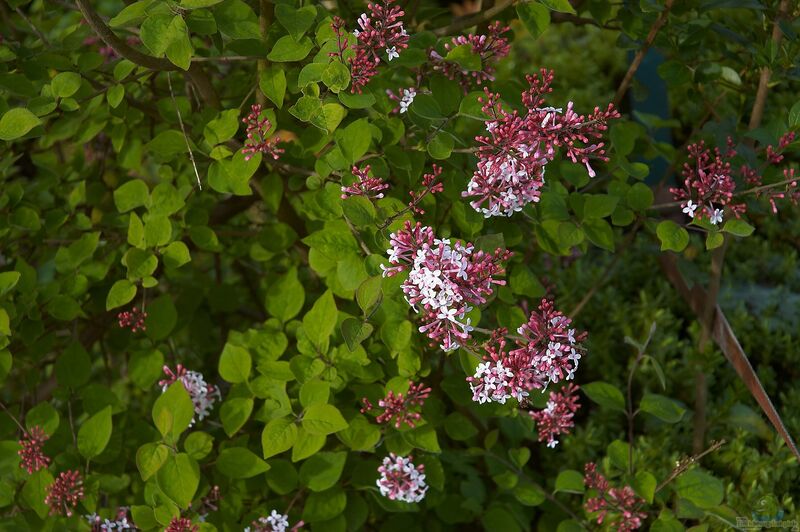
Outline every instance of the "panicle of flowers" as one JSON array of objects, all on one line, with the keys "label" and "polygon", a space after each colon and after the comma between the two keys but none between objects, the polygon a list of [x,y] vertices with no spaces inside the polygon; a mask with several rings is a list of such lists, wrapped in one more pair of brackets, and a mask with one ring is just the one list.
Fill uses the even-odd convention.
[{"label": "panicle of flowers", "polygon": [[[383,0],[379,3],[377,2],[367,4],[368,13],[362,13],[358,19],[359,28],[353,31],[357,42],[352,46],[353,55],[348,59],[351,73],[351,92],[361,93],[363,88],[377,73],[377,66],[383,57],[389,62],[399,57],[400,51],[408,47],[409,36],[404,27],[401,19],[405,14],[402,8],[393,4],[393,0]],[[331,26],[337,36],[338,51],[331,54],[338,57],[343,63],[347,44],[344,27],[345,23],[340,17],[334,17]]]},{"label": "panicle of flowers", "polygon": [[174,517],[170,522],[164,532],[199,532],[199,526],[192,523],[191,519],[188,518]]},{"label": "panicle of flowers", "polygon": [[795,177],[795,168],[785,168],[783,172],[784,183],[782,188],[771,188],[761,191],[757,191],[755,194],[756,197],[766,197],[770,203],[773,214],[778,212],[776,201],[778,199],[788,199],[794,205],[800,204],[800,189],[798,189],[798,181]]},{"label": "panicle of flowers", "polygon": [[92,532],[112,532],[120,530],[133,530],[136,528],[128,518],[129,507],[119,507],[114,519],[103,518],[96,513],[85,515],[87,521],[91,527]]},{"label": "panicle of flowers", "polygon": [[502,328],[492,331],[491,337],[483,346],[485,354],[474,375],[466,378],[473,393],[473,400],[480,403],[497,402],[503,404],[512,397],[522,402],[533,389],[545,389],[549,384],[573,379],[578,366],[583,348],[580,344],[586,337],[586,333],[579,333],[571,327],[571,320],[555,309],[552,301],[543,298],[536,312],[531,313],[527,322],[518,328],[519,338],[515,339],[516,349],[511,349],[506,338],[507,330]]},{"label": "panicle of flowers", "polygon": [[777,164],[783,161],[784,157],[783,152],[795,139],[796,135],[794,131],[790,131],[780,137],[777,150],[773,145],[768,145],[766,148],[766,158],[768,164]]},{"label": "panicle of flowers", "polygon": [[384,458],[382,464],[377,470],[381,475],[376,482],[382,496],[387,497],[391,500],[397,500],[409,503],[417,503],[423,500],[428,489],[425,480],[424,465],[415,466],[412,462],[413,456],[403,457],[390,453],[390,455]]},{"label": "panicle of flowers", "polygon": [[21,459],[20,463],[20,467],[24,469],[30,474],[48,466],[50,462],[50,458],[44,454],[42,447],[44,443],[49,437],[40,426],[34,426],[26,431],[19,443],[21,449],[17,452]]},{"label": "panicle of flowers", "polygon": [[469,89],[472,83],[479,85],[486,81],[494,81],[495,63],[509,54],[510,48],[507,38],[502,36],[511,29],[497,21],[488,26],[486,35],[470,35],[453,37],[450,43],[444,45],[448,53],[452,50],[461,46],[469,46],[471,53],[479,57],[481,62],[481,70],[475,71],[468,70],[457,63],[446,59],[434,50],[430,50],[429,55],[434,71],[440,71],[450,79],[458,81],[466,93]]},{"label": "panicle of flowers", "polygon": [[413,87],[407,88],[400,88],[397,95],[391,90],[387,88],[386,92],[390,100],[398,102],[398,107],[394,108],[391,112],[402,114],[406,113],[413,102],[417,94],[417,90]]},{"label": "panicle of flowers", "polygon": [[47,489],[48,492],[44,500],[45,504],[49,506],[51,515],[63,515],[71,517],[75,508],[84,497],[83,481],[80,472],[76,470],[69,470],[61,473]]},{"label": "panicle of flowers", "polygon": [[389,188],[389,185],[380,178],[376,177],[369,177],[368,173],[372,170],[370,165],[366,165],[360,169],[356,166],[353,166],[351,172],[353,176],[357,178],[357,181],[350,185],[341,187],[341,199],[346,199],[351,196],[355,196],[360,195],[369,198],[379,199],[384,197],[383,191]]},{"label": "panicle of flowers", "polygon": [[736,184],[732,172],[730,159],[737,154],[729,139],[728,149],[724,155],[720,152],[719,148],[709,149],[703,141],[687,146],[689,160],[683,165],[682,174],[684,179],[683,186],[669,188],[675,200],[681,202],[682,211],[691,218],[708,219],[711,224],[718,225],[723,221],[723,211],[727,206],[737,218],[746,211],[745,203],[732,204]]},{"label": "panicle of flowers", "polygon": [[129,328],[131,332],[146,331],[145,321],[148,315],[143,309],[141,310],[137,307],[132,307],[131,311],[125,311],[118,313],[117,317],[119,326],[121,328]]},{"label": "panicle of flowers", "polygon": [[290,528],[288,515],[279,513],[274,508],[269,515],[260,517],[251,523],[250,527],[245,527],[244,532],[286,532],[287,530],[294,532],[303,526],[304,522],[300,521]]},{"label": "panicle of flowers", "polygon": [[580,408],[579,399],[576,393],[580,387],[570,383],[559,392],[550,392],[550,397],[545,409],[538,411],[528,411],[531,418],[536,421],[538,433],[538,441],[547,441],[547,446],[552,449],[560,442],[556,437],[562,434],[568,434],[574,426],[574,414]]},{"label": "panicle of flowers", "polygon": [[[384,410],[376,417],[376,421],[380,424],[389,423],[393,424],[395,428],[399,428],[403,422],[413,428],[421,416],[416,407],[421,408],[431,392],[431,388],[426,386],[422,383],[415,384],[413,381],[409,381],[409,389],[406,394],[389,391],[384,398],[378,401],[378,407]],[[362,400],[363,407],[360,412],[364,413],[375,408],[373,404],[365,397]]]},{"label": "panicle of flowers", "polygon": [[419,205],[423,198],[429,194],[432,195],[444,191],[444,184],[439,179],[442,172],[443,168],[433,163],[432,168],[432,172],[423,174],[422,181],[423,189],[419,192],[412,190],[408,192],[411,198],[408,206],[411,211],[422,215],[425,211]]},{"label": "panicle of flowers", "polygon": [[510,216],[530,203],[539,201],[540,191],[544,184],[545,166],[555,158],[557,148],[563,148],[565,156],[574,163],[585,166],[590,177],[596,176],[590,160],[607,161],[605,143],[601,141],[609,121],[620,116],[611,103],[604,111],[597,106],[590,115],[579,115],[574,111],[572,101],[565,108],[543,107],[546,95],[552,91],[551,84],[554,76],[552,72],[543,68],[537,76],[527,75],[529,88],[522,93],[522,102],[526,109],[523,116],[518,111],[507,112],[501,104],[499,95],[484,89],[485,97],[481,98],[484,112],[490,117],[486,124],[488,135],[477,135],[478,147],[476,153],[479,159],[476,169],[462,197],[474,198],[470,205],[486,217],[497,216]]},{"label": "panicle of flowers", "polygon": [[[593,489],[597,491],[597,495],[586,500],[584,507],[587,513],[597,513],[596,522],[601,525],[605,521],[608,525],[621,532],[629,532],[640,528],[647,514],[638,509],[646,502],[635,495],[633,490],[629,485],[621,488],[611,488],[605,477],[597,472],[595,463],[587,463],[585,467],[584,483],[588,489]],[[606,519],[610,512],[612,518]]]},{"label": "panicle of flowers", "polygon": [[[162,387],[162,393],[166,391],[171,384],[177,381],[180,381],[189,394],[192,400],[196,417],[201,420],[208,416],[213,408],[215,402],[221,400],[221,394],[218,388],[213,385],[206,382],[203,375],[199,372],[188,370],[180,364],[178,364],[174,373],[167,365],[163,366],[163,370],[167,378],[160,380],[158,384]],[[195,420],[193,417],[191,424],[194,424]]]},{"label": "panicle of flowers", "polygon": [[511,252],[498,248],[492,255],[475,249],[471,243],[464,244],[436,238],[431,229],[418,223],[414,226],[407,220],[403,229],[390,235],[389,268],[383,267],[385,276],[391,276],[406,270],[410,273],[401,286],[406,300],[415,312],[420,313],[422,324],[418,329],[446,351],[454,350],[470,337],[472,327],[466,315],[476,305],[485,303],[487,297],[493,293],[493,284],[503,285],[506,281],[496,278],[504,273],[501,263],[511,257]]},{"label": "panicle of flowers", "polygon": [[245,154],[245,160],[250,160],[255,154],[259,152],[271,157],[275,160],[279,159],[280,154],[284,153],[284,149],[277,147],[278,140],[269,138],[268,133],[272,126],[271,122],[266,116],[261,119],[262,108],[261,104],[252,104],[251,111],[242,121],[246,126],[246,139],[241,152]]}]

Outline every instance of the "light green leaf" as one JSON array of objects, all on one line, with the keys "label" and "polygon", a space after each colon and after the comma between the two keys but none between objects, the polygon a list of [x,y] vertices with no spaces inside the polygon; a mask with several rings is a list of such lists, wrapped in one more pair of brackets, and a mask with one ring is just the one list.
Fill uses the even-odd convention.
[{"label": "light green leaf", "polygon": [[683,416],[685,410],[677,401],[661,395],[648,393],[644,395],[640,402],[640,410],[651,414],[668,423],[677,423]]},{"label": "light green leaf", "polygon": [[143,480],[146,481],[158,472],[161,467],[166,461],[169,455],[169,451],[168,447],[160,443],[146,443],[137,450],[136,457],[136,461],[137,467]]},{"label": "light green leaf", "polygon": [[303,318],[303,327],[308,337],[318,348],[327,342],[334,329],[337,319],[337,309],[332,293],[329,289],[315,302],[311,309]]},{"label": "light green leaf", "polygon": [[72,72],[63,72],[56,75],[51,82],[51,87],[54,95],[61,98],[66,98],[70,97],[76,93],[80,87],[81,81],[81,77],[79,74]]},{"label": "light green leaf", "polygon": [[230,447],[221,451],[217,459],[216,466],[217,470],[222,474],[230,478],[239,479],[250,478],[265,472],[269,469],[269,465],[263,460],[249,450],[243,447]]},{"label": "light green leaf", "polygon": [[318,492],[326,490],[336,485],[342,473],[347,457],[347,452],[321,452],[314,455],[304,462],[300,469],[299,475],[301,483],[306,486],[313,492]]},{"label": "light green leaf", "polygon": [[557,476],[555,484],[555,492],[575,493],[578,494],[584,493],[585,489],[583,480],[583,476],[579,471],[569,470],[562,470]]},{"label": "light green leaf", "polygon": [[263,455],[265,459],[283,452],[291,448],[295,444],[298,433],[297,427],[291,419],[287,418],[277,418],[270,421],[265,427],[262,433],[262,443]]},{"label": "light green leaf", "polygon": [[325,435],[334,433],[347,428],[347,422],[342,416],[340,412],[335,406],[328,404],[313,404],[305,410],[302,422],[302,426],[309,434],[316,435]]},{"label": "light green leaf", "polygon": [[274,62],[295,62],[303,60],[313,48],[313,42],[307,37],[303,37],[299,42],[294,40],[291,36],[287,35],[280,38],[274,45],[272,49],[267,56],[267,59]]},{"label": "light green leaf", "polygon": [[247,381],[250,375],[252,361],[249,352],[243,348],[226,342],[219,361],[219,373],[222,378],[231,383],[239,383]]},{"label": "light green leaf", "polygon": [[536,2],[519,2],[516,6],[517,15],[528,31],[535,40],[547,30],[550,24],[550,12],[546,7]]},{"label": "light green leaf", "polygon": [[110,406],[107,406],[98,412],[83,423],[78,432],[77,439],[77,446],[80,453],[85,457],[90,459],[96,457],[104,450],[108,443],[112,432],[112,415]]},{"label": "light green leaf", "polygon": [[106,301],[106,310],[109,310],[120,307],[130,302],[135,296],[137,292],[137,286],[126,279],[121,279],[114,283],[108,293]]},{"label": "light green leaf", "polygon": [[670,250],[680,252],[685,249],[689,242],[689,236],[686,230],[670,220],[665,220],[660,222],[656,229],[657,235],[661,242],[661,251]]},{"label": "light green leaf", "polygon": [[13,108],[4,113],[0,121],[0,140],[9,141],[22,137],[35,127],[41,124],[41,120],[26,108]]},{"label": "light green leaf", "polygon": [[622,392],[616,387],[608,383],[600,381],[596,381],[582,386],[581,389],[592,401],[602,406],[616,410],[625,411],[625,401]]},{"label": "light green leaf", "polygon": [[199,485],[200,476],[198,464],[185,453],[180,453],[169,457],[162,467],[158,470],[156,477],[159,489],[181,508],[186,509],[190,506],[195,493]]}]

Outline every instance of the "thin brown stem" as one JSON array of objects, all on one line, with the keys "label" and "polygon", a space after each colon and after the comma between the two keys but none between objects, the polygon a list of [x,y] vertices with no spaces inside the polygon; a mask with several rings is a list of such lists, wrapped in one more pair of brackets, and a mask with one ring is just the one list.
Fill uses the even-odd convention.
[{"label": "thin brown stem", "polygon": [[30,26],[32,30],[42,42],[45,46],[49,48],[50,44],[48,40],[45,36],[33,23],[22,10],[22,9],[16,6],[15,10],[18,15]]},{"label": "thin brown stem", "polygon": [[16,416],[14,416],[4,403],[0,401],[0,406],[12,420],[22,432],[24,436],[27,432],[23,425],[20,422]]},{"label": "thin brown stem", "polygon": [[202,190],[202,185],[198,169],[185,127],[179,107],[175,99],[173,88],[171,82],[171,76],[170,72],[167,72],[168,85],[172,102],[176,112],[179,123],[186,145],[199,189]]},{"label": "thin brown stem", "polygon": [[715,441],[705,450],[694,455],[679,461],[677,466],[672,471],[669,476],[656,487],[655,493],[657,493],[675,479],[689,469],[690,466],[694,464],[707,455],[721,448],[726,442],[724,439],[719,441]]},{"label": "thin brown stem", "polygon": [[632,81],[634,76],[642,62],[646,53],[653,43],[659,31],[666,23],[674,0],[666,0],[664,8],[655,21],[638,52],[637,52],[616,92],[613,102],[615,106],[619,106]]},{"label": "thin brown stem", "polygon": [[[762,122],[769,88],[769,83],[771,75],[771,69],[767,66],[763,66],[760,71],[759,82],[752,109],[748,129],[751,130],[758,128]],[[782,32],[779,25],[780,19],[786,16],[789,6],[789,0],[781,0],[775,20],[773,22],[772,34],[771,39],[776,48],[777,48],[782,38]]]}]

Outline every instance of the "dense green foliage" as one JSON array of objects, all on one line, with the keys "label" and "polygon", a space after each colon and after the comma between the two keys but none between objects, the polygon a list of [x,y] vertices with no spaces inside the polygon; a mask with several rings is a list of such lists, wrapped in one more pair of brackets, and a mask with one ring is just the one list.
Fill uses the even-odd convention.
[{"label": "dense green foliage", "polygon": [[[0,8],[0,359],[0,530],[90,530],[85,514],[112,518],[122,506],[141,530],[162,530],[180,516],[204,530],[239,531],[274,509],[311,530],[548,530],[614,529],[614,508],[603,523],[587,507],[584,465],[593,461],[615,487],[632,486],[647,530],[730,529],[741,516],[797,516],[800,466],[695,314],[663,274],[659,257],[676,257],[689,284],[714,285],[712,254],[725,257],[718,302],[791,435],[800,436],[800,332],[799,217],[787,189],[775,215],[767,197],[749,194],[742,219],[727,210],[722,224],[685,216],[667,189],[679,182],[688,144],[702,140],[725,151],[729,135],[738,152],[734,164],[758,167],[768,187],[798,165],[798,141],[786,144],[780,164],[766,164],[765,148],[800,127],[800,22],[792,2],[707,0],[622,2],[550,0],[492,3],[497,9],[459,16],[431,1],[401,2],[409,45],[391,63],[383,60],[361,93],[352,91],[349,56],[339,57],[333,16],[342,17],[351,44],[363,2],[280,2],[232,0],[46,1],[10,0]],[[544,445],[526,409],[545,409],[550,391],[533,391],[527,403],[476,403],[465,378],[475,374],[482,337],[464,348],[445,353],[424,334],[400,287],[407,275],[384,277],[390,238],[407,220],[420,221],[442,238],[474,242],[477,250],[510,249],[502,284],[469,315],[477,329],[518,328],[547,294],[588,338],[577,376],[582,404],[570,433],[554,449]],[[608,161],[592,162],[596,177],[561,153],[549,164],[540,200],[509,217],[483,218],[462,195],[479,161],[474,136],[486,134],[482,86],[500,94],[507,108],[524,112],[525,75],[552,68],[556,77],[546,105],[587,113],[612,101],[633,57],[646,40],[666,58],[655,71],[633,82],[605,136]],[[466,47],[444,48],[456,34],[485,33],[494,19],[509,25],[510,51],[483,85],[461,84],[431,67],[431,48],[469,76],[490,66]],[[390,451],[424,465],[429,492],[419,504],[388,500],[376,488],[379,464]],[[415,428],[381,423],[361,402],[408,390],[409,379],[432,387]],[[200,372],[219,398],[203,417],[180,382],[161,385],[165,365]],[[242,154],[247,138],[243,121],[258,102],[283,153]],[[56,477],[74,469],[82,475],[84,496],[70,517],[44,502]],[[385,197],[341,196],[354,164],[390,184]],[[43,429],[49,465],[32,472],[20,466],[20,445],[34,426]],[[641,99],[665,84],[671,103],[661,116],[638,111]],[[443,190],[406,207],[435,165],[442,167]],[[404,114],[389,93],[416,86],[417,96]],[[684,459],[712,446],[712,451],[690,465]],[[698,378],[707,394],[698,400]]]}]

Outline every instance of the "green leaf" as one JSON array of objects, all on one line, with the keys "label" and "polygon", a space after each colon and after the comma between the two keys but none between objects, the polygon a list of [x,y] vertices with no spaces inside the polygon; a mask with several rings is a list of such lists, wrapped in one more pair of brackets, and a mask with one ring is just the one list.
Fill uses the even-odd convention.
[{"label": "green leaf", "polygon": [[536,485],[521,482],[514,488],[513,492],[516,499],[522,504],[526,506],[537,506],[545,501],[546,497],[543,491]]},{"label": "green leaf", "polygon": [[305,300],[305,292],[303,286],[298,280],[296,268],[291,268],[287,273],[277,278],[268,288],[265,299],[265,307],[270,314],[285,323],[297,315],[302,308]]},{"label": "green leaf", "polygon": [[29,410],[25,417],[25,426],[29,429],[35,426],[39,426],[46,434],[51,435],[55,433],[60,423],[60,416],[54,407],[49,402],[42,402]]},{"label": "green leaf", "polygon": [[146,443],[137,450],[136,457],[136,461],[137,467],[143,480],[146,481],[158,472],[161,467],[166,461],[169,455],[169,451],[168,447],[160,443]]},{"label": "green leaf", "polygon": [[336,134],[336,141],[348,163],[353,164],[365,154],[369,148],[371,141],[371,128],[367,119],[360,119],[351,123],[342,130],[338,130]]},{"label": "green leaf", "polygon": [[374,329],[372,325],[369,323],[356,318],[346,318],[341,325],[341,333],[348,347],[351,352],[355,351],[360,344],[371,335]]},{"label": "green leaf", "polygon": [[555,491],[560,492],[582,494],[585,490],[583,479],[583,475],[579,472],[574,470],[563,470],[558,475],[555,482]]},{"label": "green leaf", "polygon": [[661,242],[661,251],[670,250],[680,252],[689,244],[689,236],[687,231],[671,220],[665,220],[660,222],[656,229],[657,235]]},{"label": "green leaf", "polygon": [[518,17],[531,35],[535,39],[542,35],[548,28],[550,24],[550,12],[546,7],[536,2],[521,2],[516,5],[516,9]]},{"label": "green leaf", "polygon": [[456,63],[464,70],[473,72],[480,71],[482,67],[480,56],[472,51],[472,46],[468,44],[453,47],[445,56],[445,60]]},{"label": "green leaf", "polygon": [[337,433],[337,437],[350,448],[355,451],[368,451],[372,450],[381,438],[381,431],[377,426],[371,423],[363,416],[357,416],[351,420],[347,429]]},{"label": "green leaf", "polygon": [[213,10],[213,14],[219,30],[223,34],[233,39],[261,39],[261,33],[256,14],[248,4],[242,0],[227,0],[215,6]]},{"label": "green leaf", "polygon": [[587,219],[580,225],[586,236],[594,245],[612,252],[615,250],[614,235],[612,228],[604,219]]},{"label": "green leaf", "polygon": [[414,447],[428,452],[437,453],[441,452],[436,431],[432,425],[423,425],[403,433],[403,437],[408,443]]},{"label": "green leaf", "polygon": [[651,414],[668,423],[677,423],[683,416],[685,410],[677,401],[661,395],[648,393],[644,395],[640,402],[640,410]]},{"label": "green leaf", "polygon": [[259,80],[259,86],[264,95],[274,103],[277,108],[282,108],[287,85],[284,68],[277,65],[272,65],[260,73]]},{"label": "green leaf", "polygon": [[792,128],[800,126],[800,101],[799,101],[792,105],[788,115],[788,119],[789,127]]},{"label": "green leaf", "polygon": [[622,392],[616,387],[608,383],[599,381],[582,385],[581,389],[592,401],[602,406],[616,410],[625,411],[625,401]]},{"label": "green leaf", "polygon": [[315,404],[324,404],[328,401],[330,393],[330,385],[326,382],[318,380],[310,380],[301,385],[299,396],[301,405],[306,408]]},{"label": "green leaf", "polygon": [[575,10],[570,3],[569,0],[537,0],[542,4],[551,10],[564,13],[577,14]]},{"label": "green leaf", "polygon": [[186,23],[181,15],[175,15],[169,25],[168,31],[172,38],[166,49],[166,56],[175,65],[184,70],[188,70],[193,52],[193,47],[190,40]]},{"label": "green leaf", "polygon": [[750,236],[754,231],[754,227],[743,220],[733,218],[727,221],[721,231],[732,234],[735,236],[744,237]]},{"label": "green leaf", "polygon": [[83,423],[78,432],[77,439],[77,446],[80,453],[85,457],[90,459],[99,455],[106,447],[109,441],[112,430],[112,414],[110,405],[106,407],[98,412]]},{"label": "green leaf", "polygon": [[707,473],[696,469],[687,472],[679,476],[675,483],[675,489],[679,496],[687,500],[699,508],[712,508],[722,503],[724,496],[724,485],[720,480]]},{"label": "green leaf", "polygon": [[340,412],[335,406],[328,404],[313,404],[305,410],[302,422],[302,426],[309,434],[316,435],[325,435],[334,433],[347,428],[347,422],[342,416]]},{"label": "green leaf", "polygon": [[291,456],[293,463],[307,458],[318,452],[326,444],[326,436],[318,434],[311,434],[301,427],[298,431],[297,439],[292,449],[292,454]]},{"label": "green leaf", "polygon": [[54,483],[54,478],[50,472],[46,469],[41,469],[28,477],[23,486],[21,492],[21,498],[28,507],[34,510],[40,519],[45,519],[49,512],[49,506],[44,502],[49,492],[49,487]]},{"label": "green leaf", "polygon": [[137,287],[126,279],[121,279],[114,283],[108,293],[106,301],[106,310],[109,310],[120,307],[130,302],[135,296],[137,292]]},{"label": "green leaf", "polygon": [[185,243],[178,241],[170,243],[166,248],[164,248],[161,252],[164,264],[169,268],[177,268],[191,261],[191,258],[189,250]]},{"label": "green leaf", "polygon": [[25,108],[13,108],[4,113],[0,121],[0,140],[9,141],[22,137],[35,127],[41,124],[41,120],[35,115]]},{"label": "green leaf", "polygon": [[321,452],[312,456],[304,462],[300,469],[299,476],[301,483],[306,486],[313,492],[318,492],[326,490],[336,485],[342,473],[347,457],[347,452]]},{"label": "green leaf", "polygon": [[163,437],[176,441],[182,432],[188,428],[194,416],[194,406],[189,395],[181,381],[175,381],[155,402],[152,411],[152,418],[157,428]]},{"label": "green leaf", "polygon": [[143,206],[148,204],[150,200],[150,192],[145,182],[139,179],[134,179],[123,184],[114,191],[114,202],[118,211],[121,213],[127,212],[138,207]]},{"label": "green leaf", "polygon": [[217,470],[224,475],[230,478],[239,479],[250,478],[265,472],[269,469],[269,465],[263,460],[249,450],[243,447],[230,447],[221,451],[217,459],[216,466]]},{"label": "green leaf", "polygon": [[322,76],[322,81],[333,93],[337,93],[345,89],[349,86],[351,78],[350,71],[345,65],[337,61],[332,61],[325,69]]},{"label": "green leaf", "polygon": [[199,484],[200,477],[198,464],[185,453],[180,453],[169,457],[162,467],[158,470],[156,477],[159,489],[181,508],[187,509],[191,503]]},{"label": "green leaf", "polygon": [[63,72],[56,75],[51,82],[51,86],[54,96],[62,98],[67,98],[72,96],[79,90],[81,82],[81,77],[79,74],[72,72]]},{"label": "green leaf", "polygon": [[182,8],[187,9],[196,9],[208,7],[215,5],[221,2],[223,0],[181,0],[180,4]]},{"label": "green leaf", "polygon": [[529,297],[536,298],[543,296],[545,293],[545,289],[541,283],[530,269],[523,265],[518,265],[513,268],[509,277],[509,283],[510,287],[514,293]]},{"label": "green leaf", "polygon": [[370,200],[362,196],[352,196],[342,201],[342,209],[345,216],[357,227],[366,227],[375,221],[377,215],[375,208]]},{"label": "green leaf", "polygon": [[329,289],[315,302],[311,309],[303,318],[303,327],[310,341],[319,348],[327,342],[334,329],[337,319],[337,309],[332,293]]},{"label": "green leaf", "polygon": [[724,242],[724,235],[718,231],[713,232],[708,232],[706,239],[706,249],[711,250],[720,247]]},{"label": "green leaf", "polygon": [[153,301],[147,306],[146,333],[148,337],[154,340],[162,340],[167,338],[173,330],[177,322],[178,318],[177,310],[169,294],[164,294]]},{"label": "green leaf", "polygon": [[0,297],[4,296],[16,286],[20,279],[21,275],[18,271],[8,271],[0,273]]},{"label": "green leaf", "polygon": [[382,276],[376,276],[369,278],[362,282],[356,291],[356,300],[358,304],[365,316],[369,316],[380,303],[383,297],[382,288]]},{"label": "green leaf", "polygon": [[247,381],[249,379],[252,363],[251,357],[248,351],[241,347],[226,343],[219,361],[219,373],[222,378],[231,383],[239,383]]},{"label": "green leaf", "polygon": [[313,24],[316,18],[316,9],[312,6],[308,6],[299,8],[285,4],[279,4],[275,6],[274,13],[279,23],[287,30],[294,41],[299,41]]},{"label": "green leaf", "polygon": [[122,27],[128,25],[139,25],[142,20],[146,17],[146,10],[152,2],[152,0],[141,0],[128,5],[124,8],[114,17],[109,21],[109,25],[113,28]]},{"label": "green leaf", "polygon": [[298,430],[293,421],[288,418],[277,418],[270,421],[265,427],[262,433],[262,442],[263,456],[265,459],[283,452],[291,448],[295,443],[297,439]]},{"label": "green leaf", "polygon": [[453,137],[449,134],[444,132],[440,132],[435,135],[427,145],[427,150],[430,156],[434,159],[441,160],[448,159],[450,156],[454,147],[454,142]]},{"label": "green leaf", "polygon": [[649,503],[652,504],[654,498],[657,481],[654,475],[647,471],[639,471],[636,475],[633,486],[637,494]]},{"label": "green leaf", "polygon": [[334,487],[326,491],[311,493],[306,500],[303,509],[302,520],[306,522],[313,523],[327,521],[341,514],[347,505],[347,495],[340,487]]},{"label": "green leaf", "polygon": [[248,420],[252,412],[254,403],[252,398],[237,397],[228,399],[222,404],[220,411],[220,416],[225,432],[229,437],[234,435]]},{"label": "green leaf", "polygon": [[237,133],[239,126],[239,113],[238,109],[231,109],[222,112],[214,119],[208,122],[204,129],[204,137],[209,144],[214,145],[224,142],[230,139]]},{"label": "green leaf", "polygon": [[635,183],[628,191],[626,195],[626,202],[630,208],[636,211],[641,211],[647,209],[653,204],[654,196],[651,188],[643,183]]},{"label": "green leaf", "polygon": [[582,196],[584,197],[583,216],[584,219],[593,218],[603,218],[611,215],[616,207],[619,200],[617,196],[602,194],[587,195]]},{"label": "green leaf", "polygon": [[185,450],[190,457],[196,460],[200,460],[208,456],[213,449],[213,439],[208,433],[197,431],[192,431],[186,438],[183,445]]},{"label": "green leaf", "polygon": [[313,48],[313,43],[308,37],[304,37],[299,41],[295,41],[292,37],[287,35],[280,38],[275,44],[267,56],[267,59],[274,62],[295,62],[303,60]]}]

